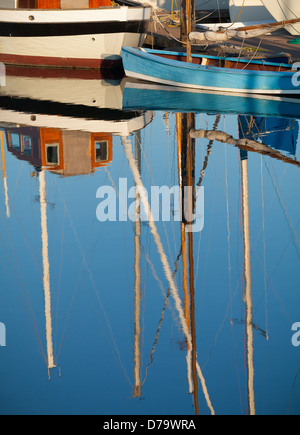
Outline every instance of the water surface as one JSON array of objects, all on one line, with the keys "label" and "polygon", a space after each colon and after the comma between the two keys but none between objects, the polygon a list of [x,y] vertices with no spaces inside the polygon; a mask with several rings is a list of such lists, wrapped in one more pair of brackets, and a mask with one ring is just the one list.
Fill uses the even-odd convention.
[{"label": "water surface", "polygon": [[[292,345],[292,325],[299,320],[299,123],[295,105],[254,100],[234,100],[218,96],[176,94],[175,98],[164,90],[149,90],[118,80],[109,81],[96,78],[33,77],[12,73],[0,95],[2,185],[0,191],[0,283],[0,320],[6,327],[6,347],[0,347],[0,414],[190,415],[199,414],[299,414],[300,393],[299,376],[299,348]],[[125,220],[100,222],[95,214],[101,200],[95,196],[101,186],[112,188],[115,193],[117,212],[121,206],[120,179],[127,179],[128,190],[137,183],[135,167],[148,193],[152,186],[179,186],[183,181],[177,157],[186,158],[184,144],[178,141],[179,113],[193,112],[196,130],[221,131],[236,140],[247,138],[270,147],[260,152],[205,138],[192,140],[191,174],[194,184],[204,187],[204,226],[201,232],[184,233],[171,202],[171,221],[155,221],[156,239],[148,222]],[[243,210],[245,168],[248,172],[249,210]],[[244,238],[247,213],[249,217],[249,241]],[[128,198],[128,207],[134,203],[134,198]],[[184,286],[186,265],[188,286]],[[192,338],[194,355],[188,338]]]}]

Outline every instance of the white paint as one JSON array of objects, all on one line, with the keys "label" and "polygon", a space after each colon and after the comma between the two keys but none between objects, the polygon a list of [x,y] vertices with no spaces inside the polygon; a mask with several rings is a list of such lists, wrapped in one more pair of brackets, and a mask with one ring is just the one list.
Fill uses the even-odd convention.
[{"label": "white paint", "polygon": [[161,83],[168,85],[179,87],[197,89],[211,90],[223,92],[250,94],[279,94],[277,95],[284,94],[300,94],[300,90],[283,91],[279,90],[262,90],[254,89],[256,90],[242,89],[230,88],[212,87],[200,85],[196,85],[177,82],[167,80],[159,79],[149,76],[125,70],[125,74],[129,77],[137,79],[155,82],[159,81]]},{"label": "white paint", "polygon": [[[2,22],[7,22],[24,23],[28,22],[41,23],[64,23],[95,22],[99,21],[99,25],[101,22],[118,21],[124,21],[124,19],[130,21],[146,19],[149,19],[151,15],[151,8],[132,7],[121,6],[123,7],[112,7],[97,9],[65,10],[54,10],[40,9],[28,10],[24,9],[14,10],[1,10],[0,18]],[[34,22],[29,17],[34,16]]]},{"label": "white paint", "polygon": [[141,42],[141,35],[132,33],[114,33],[110,34],[100,34],[50,37],[0,37],[0,52],[11,55],[34,56],[66,58],[83,59],[106,59],[104,58],[116,59],[120,58],[121,54],[122,46],[127,46],[138,47]]},{"label": "white paint", "polygon": [[1,124],[5,123],[22,125],[41,128],[49,128],[73,131],[84,131],[94,133],[102,132],[120,136],[127,136],[134,132],[142,129],[153,120],[153,113],[150,111],[145,112],[139,116],[128,120],[113,121],[99,120],[81,119],[56,115],[27,114],[28,113],[0,109]]}]

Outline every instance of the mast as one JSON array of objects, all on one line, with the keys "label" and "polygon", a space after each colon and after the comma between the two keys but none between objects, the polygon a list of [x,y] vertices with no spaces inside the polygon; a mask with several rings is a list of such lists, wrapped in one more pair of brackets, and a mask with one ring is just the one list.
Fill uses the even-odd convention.
[{"label": "mast", "polygon": [[[190,333],[186,323],[186,321],[182,307],[176,284],[172,275],[169,263],[160,237],[157,229],[148,199],[143,188],[143,183],[135,161],[132,152],[130,140],[124,136],[122,138],[122,143],[127,160],[135,181],[141,188],[140,194],[141,202],[145,211],[147,212],[149,226],[155,242],[160,260],[162,264],[165,275],[170,287],[170,291],[175,303],[175,306],[178,312],[179,319],[182,327],[182,330],[190,346],[192,347],[192,342]],[[212,415],[216,415],[210,399],[203,374],[197,361],[197,374],[199,376],[205,398]]]},{"label": "mast", "polygon": [[45,307],[46,329],[47,353],[47,357],[48,369],[49,371],[55,367],[53,353],[52,328],[51,305],[50,277],[49,257],[48,246],[47,214],[46,189],[45,171],[41,170],[39,174],[40,192],[41,223],[42,245],[43,271],[43,283],[44,289]]},{"label": "mast", "polygon": [[190,33],[195,31],[195,0],[181,0],[181,39],[182,43],[186,44],[187,62],[192,62],[191,53],[191,42],[189,38]]},{"label": "mast", "polygon": [[[187,249],[187,245],[186,230],[184,221],[181,219],[180,227],[181,231],[181,239],[182,261],[182,282],[184,294],[184,312],[185,316],[186,324],[190,331],[190,322],[189,301],[188,278],[188,270]],[[180,193],[180,200],[181,214],[183,217],[183,198],[182,169],[182,145],[181,114],[177,112],[176,117],[177,143],[178,169],[178,177]],[[192,349],[187,340],[186,339],[187,351],[187,368],[189,389],[189,393],[193,394],[194,389],[193,386],[193,381],[191,377],[191,372],[190,368],[191,364],[191,353]]]},{"label": "mast", "polygon": [[248,153],[242,150],[240,151],[241,167],[242,189],[242,201],[243,223],[244,258],[244,270],[245,288],[244,299],[246,306],[246,327],[247,349],[248,398],[249,410],[250,415],[255,415],[254,373],[253,348],[253,316],[252,293],[251,266],[250,228],[249,209],[249,195],[248,172]]},{"label": "mast", "polygon": [[[194,401],[195,414],[199,415],[198,385],[197,372],[197,352],[196,339],[195,316],[195,300],[194,277],[193,240],[193,234],[190,230],[186,237],[186,229],[193,223],[190,222],[194,209],[194,200],[195,194],[194,190],[195,182],[195,140],[191,138],[190,131],[195,127],[195,115],[191,113],[186,114],[177,114],[177,137],[179,176],[179,184],[181,191],[181,206],[182,214],[181,231],[182,247],[183,269],[183,285],[185,297],[185,315],[187,323],[191,336],[191,346],[187,342],[188,356],[188,361],[191,356],[192,378],[191,382]],[[188,274],[187,271],[187,252],[188,254]],[[190,307],[188,310],[188,301],[190,301]],[[188,293],[188,282],[189,284],[189,296]],[[188,238],[188,250],[187,247],[187,240]]]},{"label": "mast", "polygon": [[0,131],[1,150],[2,160],[2,172],[4,189],[5,199],[6,211],[6,215],[9,220],[10,217],[10,211],[8,193],[7,179],[6,168],[5,158],[4,141],[4,136],[3,131]]},{"label": "mast", "polygon": [[[191,326],[192,350],[192,371],[194,390],[194,398],[195,414],[199,415],[198,385],[197,374],[197,352],[196,339],[195,316],[195,299],[194,276],[193,238],[193,231],[188,231],[188,243],[189,265],[189,278],[190,300]],[[195,173],[194,169],[195,163],[195,140],[191,139],[190,134],[191,128],[194,128],[195,120],[192,114],[188,114],[187,149],[187,174],[188,184],[191,193],[188,197],[189,205],[189,214],[188,221],[193,214],[194,200]],[[189,222],[189,227],[193,223]]]},{"label": "mast", "polygon": [[[141,235],[141,228],[140,213],[141,209],[140,202],[140,195],[137,188],[136,193],[135,202],[136,206],[135,215],[135,235],[134,239],[135,259],[134,269],[135,279],[134,290],[135,294],[134,321],[134,377],[135,381],[133,397],[142,397],[141,369],[141,354],[140,350],[141,336],[141,326],[140,322],[141,310],[141,273],[140,269],[141,251],[140,239]],[[141,174],[141,153],[140,132],[135,134],[135,158],[139,173]],[[135,185],[137,187],[136,182]]]}]

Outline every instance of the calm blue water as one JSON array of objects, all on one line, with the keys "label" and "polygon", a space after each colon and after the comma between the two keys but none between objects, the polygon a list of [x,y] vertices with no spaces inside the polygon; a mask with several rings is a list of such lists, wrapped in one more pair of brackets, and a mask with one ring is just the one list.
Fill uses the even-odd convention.
[{"label": "calm blue water", "polygon": [[[176,300],[177,295],[183,310],[187,300],[183,288],[183,259],[180,221],[155,222],[171,274],[175,275],[173,293],[167,294],[170,286],[155,238],[147,222],[141,222],[141,234],[132,220],[99,222],[95,213],[102,200],[96,197],[97,189],[108,185],[115,194],[116,206],[119,211],[120,179],[126,179],[129,191],[135,181],[124,147],[124,138],[129,138],[133,154],[140,149],[141,178],[148,193],[152,186],[175,186],[179,185],[176,122],[176,104],[172,101],[167,109],[163,92],[156,106],[137,89],[135,96],[136,111],[123,83],[96,80],[72,82],[62,78],[57,84],[49,79],[34,79],[12,76],[0,94],[0,128],[3,146],[0,198],[0,321],[6,328],[6,346],[0,347],[0,414],[192,415],[196,413],[196,399],[191,390],[198,384],[199,414],[247,414],[254,409],[256,414],[300,414],[300,348],[292,345],[292,324],[300,322],[299,297],[300,216],[299,211],[299,167],[293,160],[300,161],[299,121],[291,118],[241,117],[231,105],[218,104],[205,113],[206,106],[194,110],[197,129],[223,131],[237,140],[249,129],[248,138],[268,145],[278,152],[267,155],[248,151],[249,208],[251,256],[251,302],[245,298],[241,161],[239,148],[216,141],[195,139],[194,184],[201,179],[205,194],[203,231],[193,233],[194,288],[194,325],[199,376],[193,378],[191,365],[187,358],[190,352]],[[247,313],[252,302],[252,324],[247,326]],[[243,113],[251,114],[250,105],[245,100]],[[55,367],[50,369],[52,351]],[[150,110],[140,111],[148,102]],[[128,198],[128,207],[135,201]],[[254,336],[249,346],[249,334]]]}]

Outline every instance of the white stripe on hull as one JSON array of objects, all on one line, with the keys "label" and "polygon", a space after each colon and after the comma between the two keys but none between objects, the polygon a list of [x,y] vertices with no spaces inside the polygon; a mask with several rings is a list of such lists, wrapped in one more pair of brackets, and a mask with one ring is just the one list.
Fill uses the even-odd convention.
[{"label": "white stripe on hull", "polygon": [[137,47],[143,44],[144,39],[144,35],[133,33],[113,33],[111,34],[103,34],[47,37],[0,37],[0,53],[4,54],[26,56],[32,57],[34,56],[82,59],[102,59],[109,58],[113,60],[112,56],[115,56],[115,59],[120,58],[121,54],[122,46],[130,46]]},{"label": "white stripe on hull", "polygon": [[62,116],[50,115],[44,115],[36,114],[33,118],[32,114],[27,114],[22,112],[18,112],[0,109],[0,118],[2,123],[16,124],[36,127],[60,129],[65,130],[95,132],[110,133],[115,135],[126,136],[130,135],[131,133],[142,129],[153,120],[153,114],[150,110],[138,116],[129,120],[111,121],[81,119]]},{"label": "white stripe on hull", "polygon": [[[151,8],[131,7],[124,6],[120,7],[112,7],[93,9],[68,10],[30,9],[19,9],[15,10],[3,9],[0,10],[0,22],[26,23],[70,23],[95,22],[99,21],[99,25],[101,22],[118,21],[133,21],[137,20],[150,19],[151,13]],[[31,17],[35,17],[33,22]]]},{"label": "white stripe on hull", "polygon": [[275,90],[242,89],[230,88],[223,88],[198,85],[184,83],[171,81],[157,78],[124,70],[127,77],[158,83],[158,82],[164,84],[172,86],[187,88],[208,90],[211,91],[218,91],[232,93],[255,94],[271,94],[269,95],[278,94],[278,95],[282,94],[284,95],[289,94],[293,95],[298,94],[300,95],[300,89],[287,91]]}]

